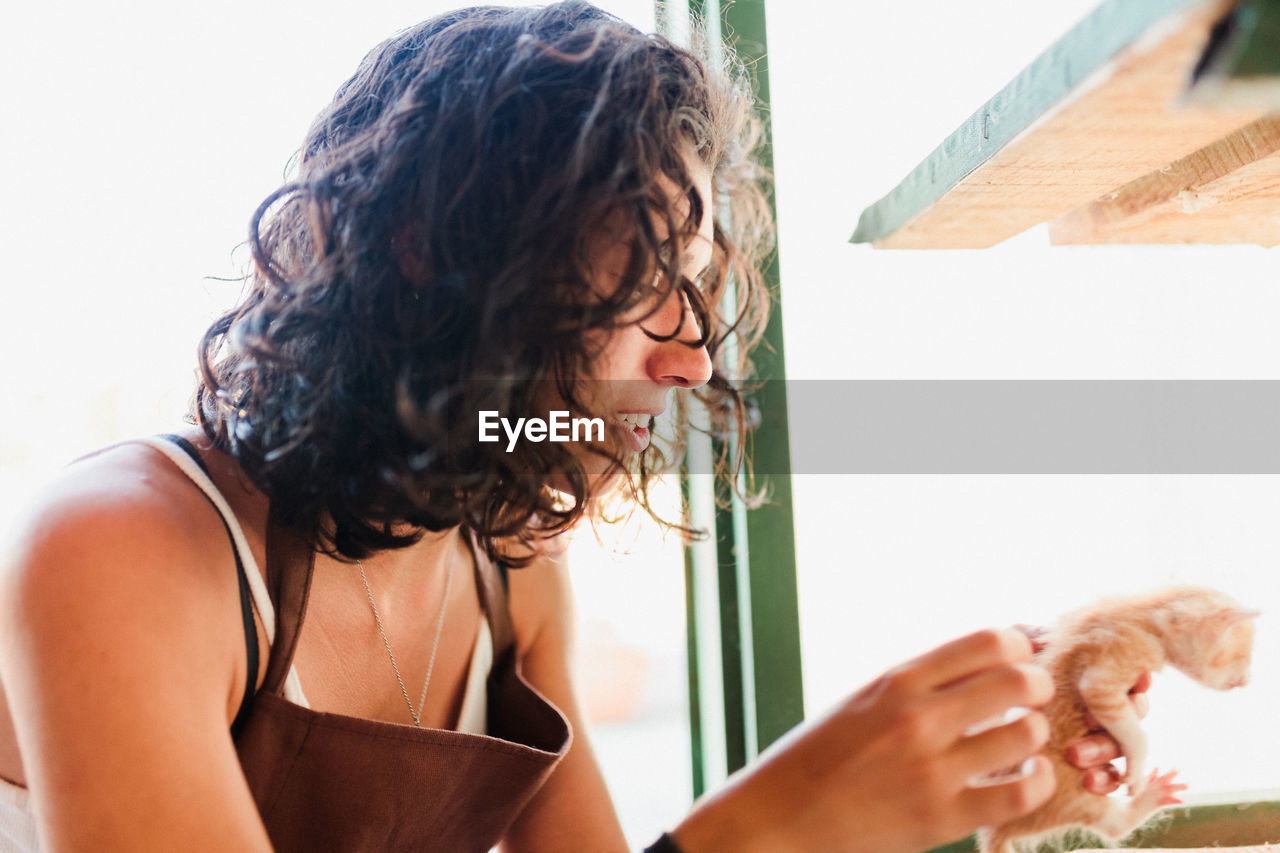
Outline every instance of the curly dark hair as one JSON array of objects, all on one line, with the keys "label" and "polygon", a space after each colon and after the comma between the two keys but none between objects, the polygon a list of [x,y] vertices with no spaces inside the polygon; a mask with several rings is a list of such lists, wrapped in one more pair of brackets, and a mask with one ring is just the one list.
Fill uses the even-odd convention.
[{"label": "curly dark hair", "polygon": [[[592,488],[582,466],[563,445],[525,442],[515,450],[475,441],[477,411],[529,416],[539,411],[539,385],[550,381],[573,410],[584,411],[574,380],[585,375],[593,355],[586,332],[616,327],[654,287],[684,292],[714,363],[712,381],[694,393],[712,414],[712,430],[743,435],[743,401],[731,378],[749,374],[746,354],[762,332],[768,301],[757,270],[773,243],[765,176],[753,158],[759,135],[742,69],[729,52],[723,69],[711,70],[692,52],[640,31],[584,2],[570,0],[543,8],[476,7],[444,14],[398,34],[371,51],[310,129],[288,182],[268,197],[251,218],[249,241],[253,262],[241,302],[214,322],[202,338],[193,416],[216,446],[233,455],[284,523],[302,528],[321,549],[349,559],[415,542],[421,532],[465,524],[493,553],[500,538],[531,538],[564,529],[583,514]],[[603,297],[593,289],[589,240],[607,218],[622,213],[631,224],[628,266],[616,291]],[[637,501],[647,510],[651,477],[682,454],[682,429],[620,466]],[[717,210],[712,267],[699,283],[681,276],[680,259],[708,204]],[[714,199],[700,198],[684,159],[690,149],[712,169]],[[724,307],[730,281],[737,298]],[[742,460],[721,459],[727,470]]]}]

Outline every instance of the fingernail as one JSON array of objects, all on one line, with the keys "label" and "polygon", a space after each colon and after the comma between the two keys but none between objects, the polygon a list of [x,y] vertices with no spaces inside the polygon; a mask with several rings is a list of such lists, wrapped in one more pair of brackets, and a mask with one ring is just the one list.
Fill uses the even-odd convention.
[{"label": "fingernail", "polygon": [[1078,763],[1083,764],[1090,764],[1100,758],[1100,750],[1097,744],[1087,741],[1075,745],[1075,755]]}]

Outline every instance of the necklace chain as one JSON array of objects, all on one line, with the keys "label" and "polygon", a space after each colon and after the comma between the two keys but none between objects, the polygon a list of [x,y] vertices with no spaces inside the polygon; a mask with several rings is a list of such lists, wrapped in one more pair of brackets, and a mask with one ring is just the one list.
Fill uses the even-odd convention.
[{"label": "necklace chain", "polygon": [[442,631],[444,617],[452,584],[454,566],[457,555],[456,545],[452,548],[447,568],[445,587],[436,622],[436,627],[426,674],[416,710],[410,699],[388,639],[361,560],[356,560],[357,565],[375,620],[379,633],[389,658],[397,681],[415,727],[421,727],[420,716],[425,707],[425,699],[432,675]]}]

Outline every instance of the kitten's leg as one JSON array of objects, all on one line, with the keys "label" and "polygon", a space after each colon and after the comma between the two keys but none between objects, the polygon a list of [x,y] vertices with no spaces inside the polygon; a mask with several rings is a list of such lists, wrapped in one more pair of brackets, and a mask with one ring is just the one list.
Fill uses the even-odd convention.
[{"label": "kitten's leg", "polygon": [[1128,783],[1130,795],[1136,797],[1142,792],[1147,750],[1147,742],[1135,709],[1128,695],[1134,679],[1129,673],[1119,674],[1105,667],[1090,667],[1082,673],[1078,686],[1085,707],[1118,743],[1126,761],[1125,779]]},{"label": "kitten's leg", "polygon": [[1186,785],[1173,782],[1176,771],[1161,776],[1157,770],[1151,773],[1141,794],[1124,803],[1111,800],[1106,801],[1108,808],[1102,817],[1094,820],[1090,826],[1114,841],[1119,841],[1142,825],[1162,806],[1180,804],[1177,793],[1186,789]]}]

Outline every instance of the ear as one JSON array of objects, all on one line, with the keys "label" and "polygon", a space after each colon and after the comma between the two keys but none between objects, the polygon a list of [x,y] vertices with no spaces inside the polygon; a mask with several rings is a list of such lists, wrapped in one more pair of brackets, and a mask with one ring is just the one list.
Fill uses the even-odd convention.
[{"label": "ear", "polygon": [[1227,627],[1261,615],[1261,611],[1250,608],[1231,607],[1224,610],[1218,615],[1218,621],[1222,624]]}]

